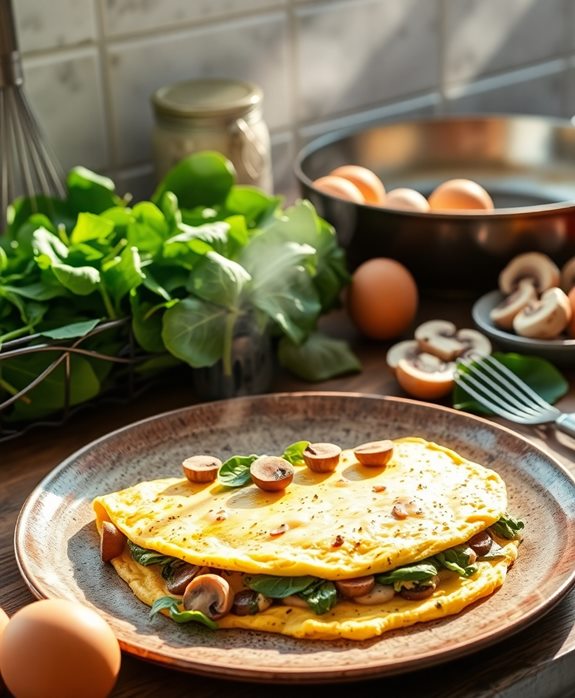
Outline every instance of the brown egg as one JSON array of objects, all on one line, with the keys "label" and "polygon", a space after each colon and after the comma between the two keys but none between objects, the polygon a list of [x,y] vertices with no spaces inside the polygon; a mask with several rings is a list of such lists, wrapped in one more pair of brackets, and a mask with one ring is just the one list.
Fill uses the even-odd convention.
[{"label": "brown egg", "polygon": [[365,203],[365,200],[361,192],[356,185],[344,178],[331,175],[327,175],[317,179],[313,182],[313,186],[319,190],[327,194],[357,203]]},{"label": "brown egg", "polygon": [[[0,673],[1,671],[1,652],[2,638],[5,628],[9,621],[9,617],[1,607],[0,610]],[[0,674],[0,694],[3,683],[2,685],[1,673]]]},{"label": "brown egg", "polygon": [[112,691],[120,668],[121,654],[118,642],[110,627],[98,613],[79,603],[61,599],[49,599],[35,602],[23,607],[12,616],[4,631],[0,661],[0,672],[9,690],[17,697],[52,696],[60,698],[106,698]]},{"label": "brown egg", "polygon": [[410,211],[427,212],[430,210],[430,205],[426,198],[419,192],[413,189],[401,187],[389,191],[386,196],[385,205],[387,208],[391,208]]},{"label": "brown egg", "polygon": [[567,328],[568,333],[571,338],[575,338],[575,287],[573,287],[568,295],[572,312],[571,319],[569,324]]},{"label": "brown egg", "polygon": [[428,199],[431,211],[464,210],[493,210],[494,206],[492,199],[486,190],[480,184],[468,179],[452,179],[444,182],[437,187],[431,194]]},{"label": "brown egg", "polygon": [[372,171],[364,167],[356,165],[344,165],[332,170],[329,174],[332,176],[337,176],[346,179],[355,185],[360,191],[366,203],[378,205],[383,203],[386,197],[385,187],[379,177]]},{"label": "brown egg", "polygon": [[380,340],[396,338],[405,332],[414,320],[418,306],[418,291],[416,283],[410,271],[398,261],[388,258],[373,258],[365,262],[356,269],[352,276],[347,295],[347,307],[350,318],[361,333],[370,338]]}]

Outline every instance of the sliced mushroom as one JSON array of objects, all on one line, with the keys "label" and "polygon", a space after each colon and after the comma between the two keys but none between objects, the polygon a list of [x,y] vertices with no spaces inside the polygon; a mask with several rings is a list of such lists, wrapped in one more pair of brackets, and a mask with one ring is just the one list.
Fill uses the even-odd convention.
[{"label": "sliced mushroom", "polygon": [[559,287],[553,287],[544,292],[539,300],[529,305],[516,315],[513,322],[513,327],[516,333],[522,336],[531,338],[550,339],[557,338],[566,328],[571,318],[571,306],[567,295]]},{"label": "sliced mushroom", "polygon": [[464,328],[459,330],[456,335],[457,340],[461,342],[465,347],[461,356],[486,356],[492,353],[492,346],[490,340],[483,334],[477,330]]},{"label": "sliced mushroom", "polygon": [[384,603],[392,599],[395,595],[394,587],[390,585],[386,585],[375,583],[373,589],[369,592],[361,596],[354,597],[354,602],[363,605],[372,605]]},{"label": "sliced mushroom", "polygon": [[207,483],[212,482],[216,479],[217,473],[222,464],[221,460],[212,456],[206,455],[195,455],[184,460],[182,464],[182,469],[185,476],[189,481],[197,483]]},{"label": "sliced mushroom", "polygon": [[272,605],[272,599],[254,590],[248,589],[244,589],[235,594],[232,607],[232,612],[237,615],[241,616],[252,615],[264,611]]},{"label": "sliced mushroom", "polygon": [[528,252],[514,257],[500,273],[498,281],[501,292],[505,295],[509,295],[518,287],[521,280],[526,278],[531,279],[536,290],[540,294],[549,289],[559,285],[560,277],[560,270],[550,257],[540,252]]},{"label": "sliced mushroom", "polygon": [[290,595],[280,599],[284,605],[301,608],[309,609],[308,603],[302,598],[296,595]]},{"label": "sliced mushroom", "polygon": [[463,343],[456,338],[457,327],[451,322],[443,320],[432,320],[424,323],[415,329],[415,338],[421,351],[431,354],[445,361],[453,361],[465,351],[465,347]]},{"label": "sliced mushroom", "polygon": [[100,556],[103,562],[107,562],[118,556],[123,552],[127,538],[111,521],[103,521],[100,536]]},{"label": "sliced mushroom", "polygon": [[401,359],[414,359],[421,351],[418,342],[415,340],[405,340],[395,344],[388,349],[386,356],[386,362],[390,368],[395,369]]},{"label": "sliced mushroom", "polygon": [[537,292],[534,284],[532,278],[525,278],[520,280],[516,289],[509,295],[504,297],[502,301],[491,310],[490,314],[490,318],[496,326],[509,331],[513,330],[513,321],[516,315],[527,306],[537,300]]},{"label": "sliced mushroom", "polygon": [[292,482],[294,475],[294,467],[284,458],[272,456],[260,456],[250,465],[250,472],[253,482],[261,489],[267,491],[279,491],[283,490]]},{"label": "sliced mushroom", "polygon": [[493,541],[488,531],[482,531],[471,538],[468,542],[468,546],[475,552],[478,557],[481,557],[487,554],[491,549]]},{"label": "sliced mushroom", "polygon": [[435,578],[427,582],[420,584],[415,584],[409,587],[403,586],[399,592],[401,597],[407,600],[421,600],[430,597],[434,592],[437,586],[437,582]]},{"label": "sliced mushroom", "polygon": [[344,580],[339,580],[334,583],[339,593],[346,598],[355,598],[359,596],[363,596],[371,592],[375,585],[375,577],[372,575],[358,577]]},{"label": "sliced mushroom", "polygon": [[205,574],[209,572],[209,568],[187,563],[184,563],[176,568],[169,577],[166,582],[166,588],[169,593],[177,595],[182,595],[185,591],[189,583],[197,576],[201,574]]},{"label": "sliced mushroom", "polygon": [[315,472],[322,473],[333,472],[338,464],[342,449],[338,445],[326,442],[310,443],[303,451],[303,457],[306,464],[309,469]]},{"label": "sliced mushroom", "polygon": [[455,364],[451,362],[447,363],[435,356],[422,352],[413,360],[401,359],[396,369],[396,378],[401,387],[411,396],[426,400],[433,400],[447,395],[452,389],[454,385],[454,372]]},{"label": "sliced mushroom", "polygon": [[231,610],[233,602],[233,595],[229,583],[222,577],[215,574],[209,573],[196,576],[188,585],[185,590],[183,597],[183,605],[185,610],[195,610],[200,611],[212,620],[216,620],[224,616]]},{"label": "sliced mushroom", "polygon": [[568,261],[564,264],[561,270],[561,288],[568,294],[575,286],[575,256]]},{"label": "sliced mushroom", "polygon": [[384,467],[389,461],[393,453],[394,443],[390,440],[380,440],[382,441],[369,442],[361,444],[353,449],[354,454],[359,462],[363,465],[369,467]]}]

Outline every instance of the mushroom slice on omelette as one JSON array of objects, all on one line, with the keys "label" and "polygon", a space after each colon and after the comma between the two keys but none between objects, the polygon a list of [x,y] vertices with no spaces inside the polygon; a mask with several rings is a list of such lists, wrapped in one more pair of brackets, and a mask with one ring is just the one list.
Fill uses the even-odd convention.
[{"label": "mushroom slice on omelette", "polygon": [[157,479],[97,497],[93,504],[101,537],[101,553],[140,600],[178,622],[197,621],[214,628],[242,628],[311,639],[369,639],[389,630],[454,614],[492,592],[504,582],[507,570],[516,558],[522,524],[508,515],[506,486],[499,474],[438,444],[414,437],[394,439],[392,453],[384,467],[362,466],[352,448],[342,451],[334,471],[316,473],[296,458],[293,479],[284,491],[265,491],[249,480],[241,487],[223,486],[220,481],[192,482],[185,478]]}]

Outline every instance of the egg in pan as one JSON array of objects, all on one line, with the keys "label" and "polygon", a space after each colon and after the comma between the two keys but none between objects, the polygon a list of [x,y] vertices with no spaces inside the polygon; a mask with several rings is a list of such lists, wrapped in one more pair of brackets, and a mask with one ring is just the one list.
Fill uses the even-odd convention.
[{"label": "egg in pan", "polygon": [[505,481],[493,470],[473,462],[446,447],[417,437],[407,437],[367,444],[343,450],[332,444],[292,444],[281,457],[268,457],[290,482],[285,488],[263,489],[254,471],[254,456],[231,459],[222,465],[216,458],[217,479],[198,482],[183,478],[155,479],[95,498],[94,504],[103,560],[109,561],[140,601],[178,622],[196,621],[213,628],[241,628],[311,639],[368,639],[397,628],[454,614],[500,587],[517,555],[523,524],[508,514]]}]

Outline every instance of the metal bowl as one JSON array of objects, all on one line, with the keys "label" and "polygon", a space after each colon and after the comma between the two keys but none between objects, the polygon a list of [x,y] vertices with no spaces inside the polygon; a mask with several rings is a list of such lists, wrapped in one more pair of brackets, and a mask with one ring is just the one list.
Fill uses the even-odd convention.
[{"label": "metal bowl", "polygon": [[[530,116],[475,116],[430,118],[377,125],[359,130],[338,131],[316,139],[299,152],[294,167],[302,195],[313,203],[321,216],[334,225],[340,242],[347,252],[348,263],[351,270],[367,259],[380,256],[392,257],[405,264],[412,272],[421,289],[435,295],[472,297],[496,287],[498,273],[512,257],[522,252],[536,250],[546,253],[560,265],[575,255],[575,128],[570,121]],[[440,182],[453,178],[469,178],[481,184],[492,196],[495,206],[493,212],[429,213],[409,212],[349,202],[321,192],[312,185],[314,180],[342,164],[362,165],[378,174],[388,191],[401,186],[415,188],[427,197]]]}]

